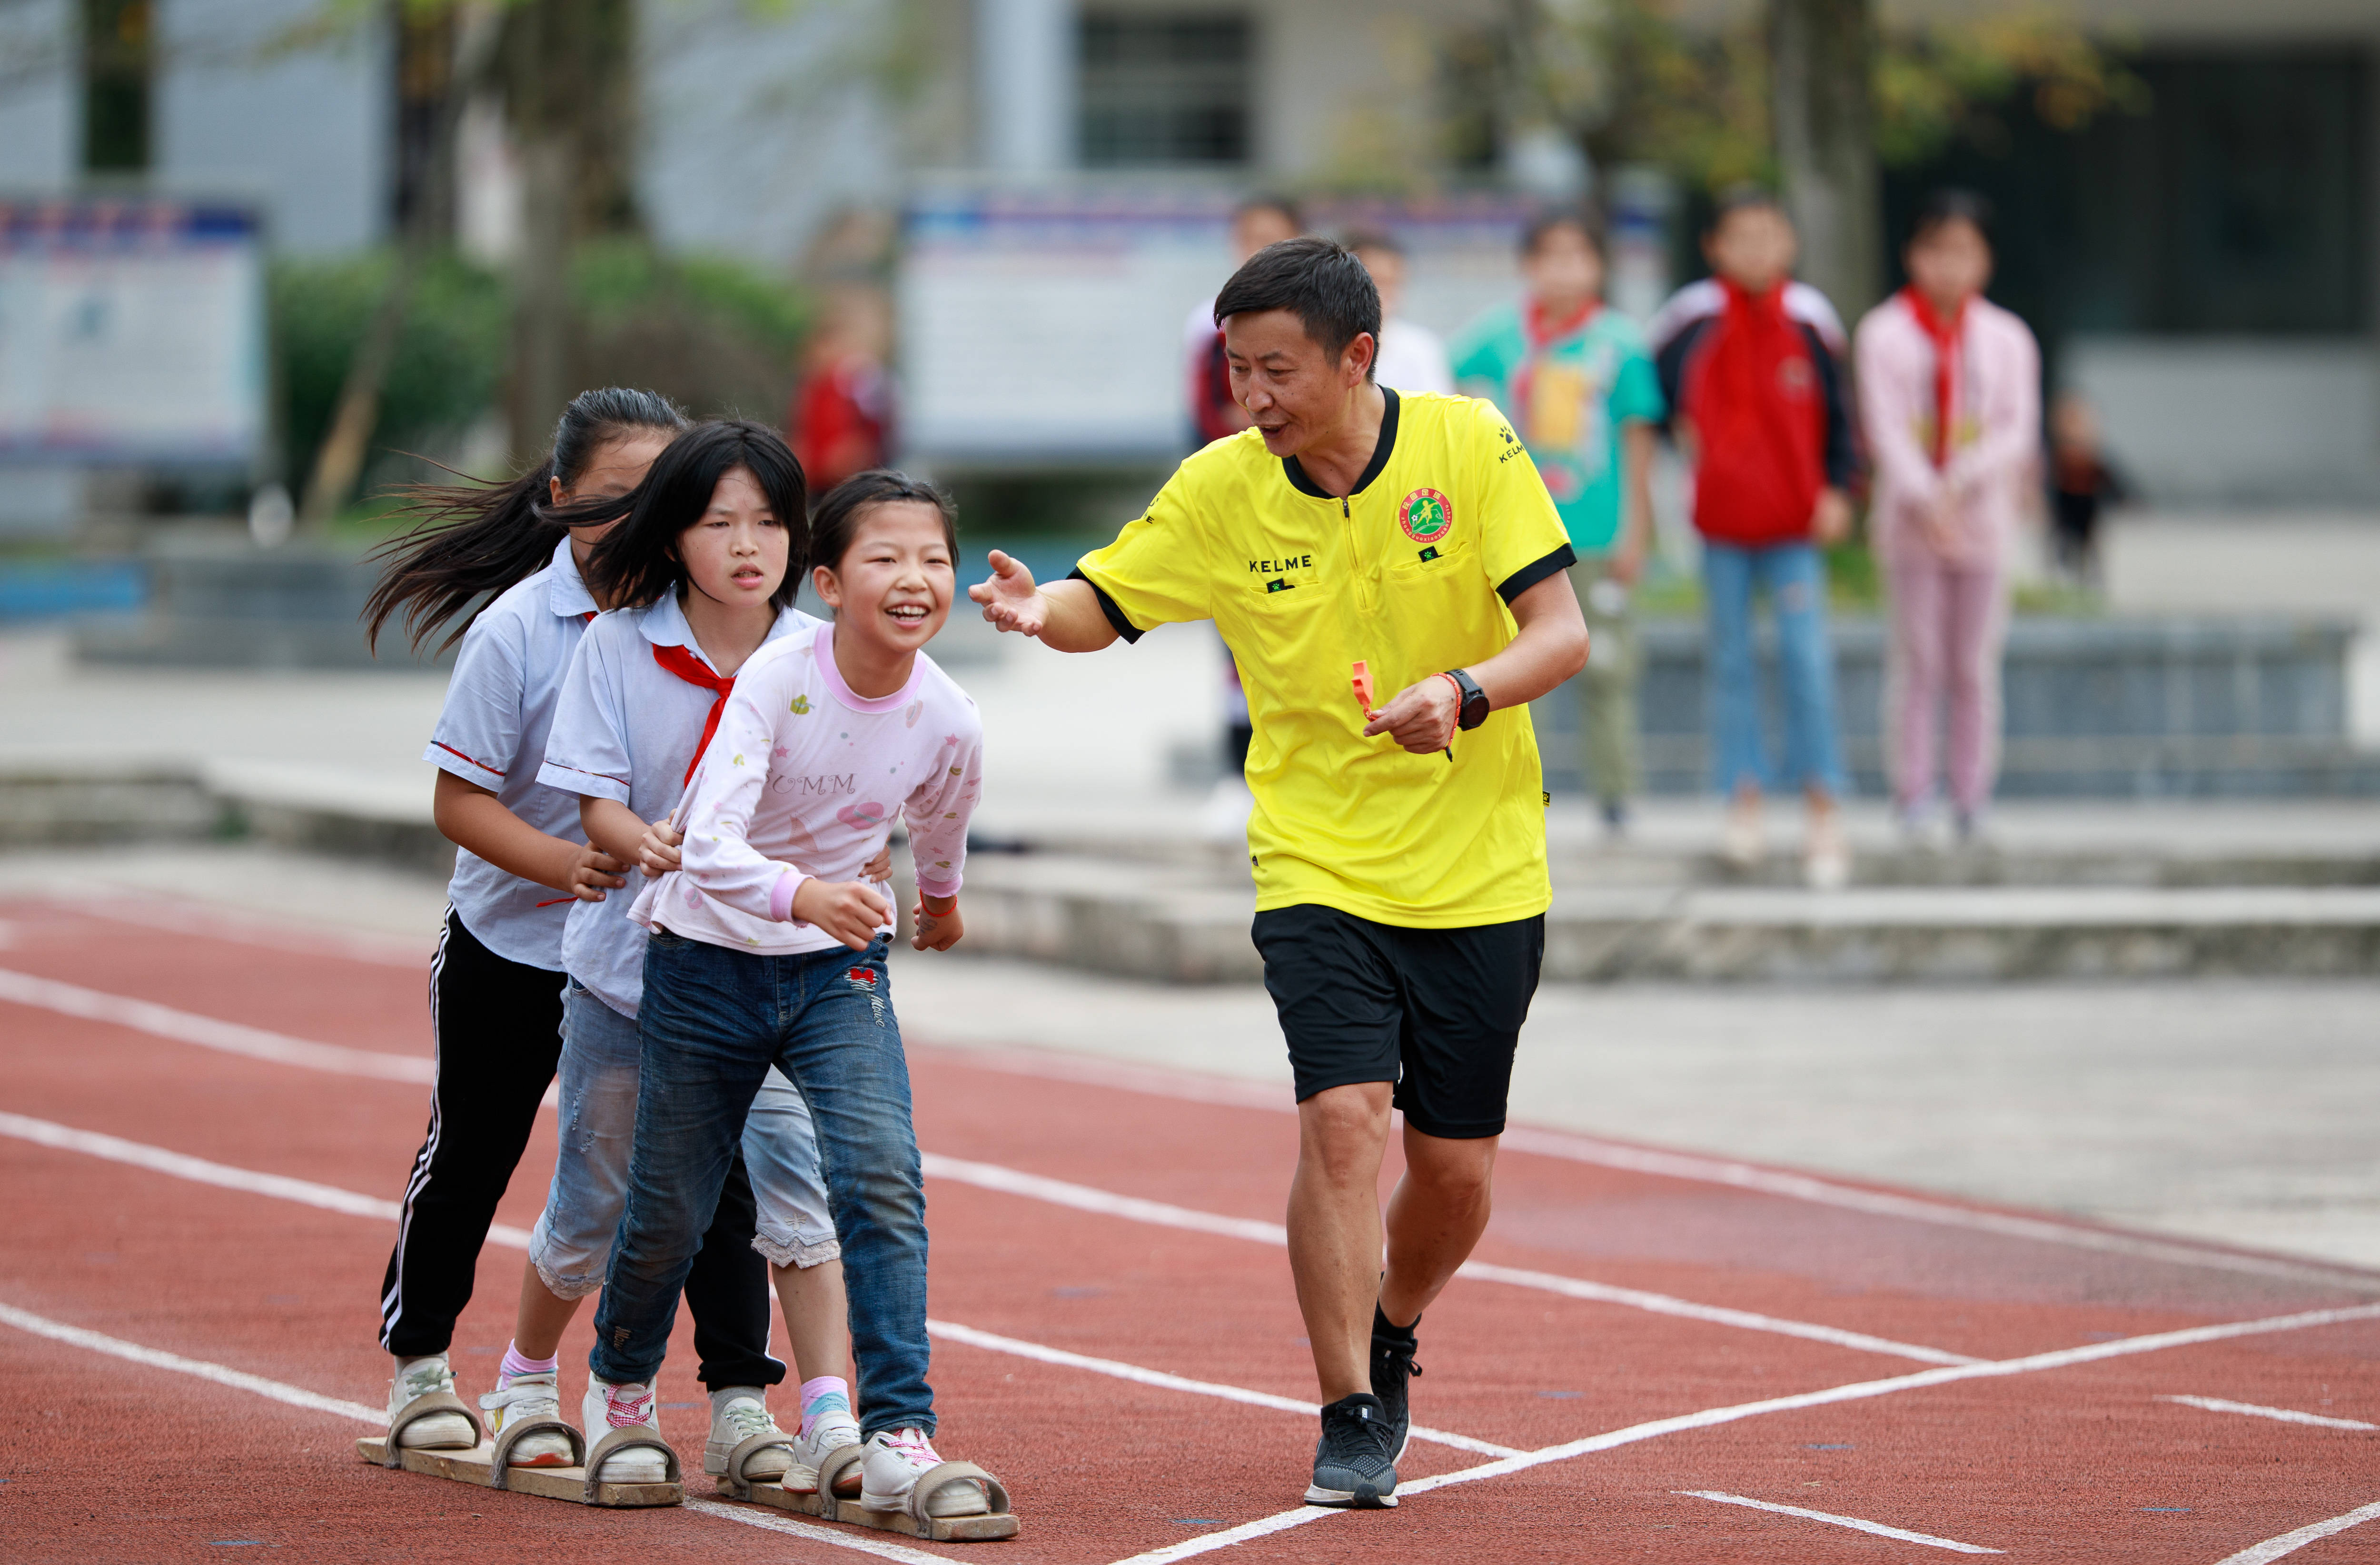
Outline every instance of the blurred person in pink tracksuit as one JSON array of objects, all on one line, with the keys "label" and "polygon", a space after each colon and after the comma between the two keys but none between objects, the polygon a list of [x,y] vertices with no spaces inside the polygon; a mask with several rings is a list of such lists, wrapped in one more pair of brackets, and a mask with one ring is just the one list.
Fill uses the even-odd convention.
[{"label": "blurred person in pink tracksuit", "polygon": [[1946,189],[1928,197],[1916,216],[1904,257],[1910,285],[1865,315],[1856,330],[1855,351],[1862,422],[1876,474],[1870,529],[1889,598],[1890,654],[1884,714],[1896,808],[1905,830],[1922,837],[1934,828],[1937,721],[1947,727],[1947,779],[1952,819],[1961,840],[1973,838],[1993,787],[1999,737],[1999,669],[2007,617],[2009,556],[2022,508],[2035,482],[2040,442],[2040,358],[2034,336],[2019,318],[1981,297],[1993,268],[1987,202],[1970,192]]}]

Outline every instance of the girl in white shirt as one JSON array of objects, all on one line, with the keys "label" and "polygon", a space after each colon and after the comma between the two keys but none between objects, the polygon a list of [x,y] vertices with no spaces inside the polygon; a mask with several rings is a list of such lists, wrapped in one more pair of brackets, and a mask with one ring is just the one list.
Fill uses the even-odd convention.
[{"label": "girl in white shirt", "polygon": [[561,417],[548,458],[511,484],[417,491],[415,509],[429,524],[388,545],[385,572],[367,605],[368,641],[400,617],[417,649],[446,622],[463,620],[441,646],[462,645],[426,759],[438,767],[433,819],[458,850],[430,988],[436,1056],[429,1129],[405,1185],[400,1225],[381,1292],[381,1345],[395,1357],[389,1403],[395,1447],[468,1449],[478,1439],[465,1412],[420,1409],[398,1429],[397,1416],[424,1397],[454,1395],[449,1351],[455,1322],[472,1292],[479,1253],[557,1066],[563,989],[561,947],[567,905],[625,886],[620,863],[584,840],[575,797],[537,780],[560,683],[597,605],[580,572],[601,530],[570,534],[543,520],[545,508],[628,493],[687,421],[668,400],[649,392],[607,387],[580,394]]},{"label": "girl in white shirt", "polygon": [[822,500],[812,520],[812,582],[836,623],[764,645],[747,661],[681,807],[684,866],[646,887],[632,912],[651,930],[644,971],[642,1082],[625,1208],[596,1319],[591,1376],[613,1399],[643,1395],[664,1358],[678,1294],[747,1111],[772,1063],[797,1085],[815,1120],[844,1258],[860,1403],[862,1507],[919,1518],[976,1514],[990,1510],[990,1480],[944,1471],[930,1486],[918,1480],[938,1466],[926,1320],[927,1238],[908,1079],[886,965],[892,905],[859,871],[904,815],[917,866],[917,948],[946,950],[964,932],[957,907],[967,824],[981,789],[980,724],[973,703],[920,651],[947,619],[954,591],[955,532],[950,503],[929,485],[881,471],[849,480]]}]

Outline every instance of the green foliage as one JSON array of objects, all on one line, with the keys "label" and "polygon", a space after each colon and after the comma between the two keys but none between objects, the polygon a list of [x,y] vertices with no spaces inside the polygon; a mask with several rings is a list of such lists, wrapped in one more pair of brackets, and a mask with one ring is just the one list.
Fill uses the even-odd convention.
[{"label": "green foliage", "polygon": [[631,384],[667,394],[700,415],[734,413],[772,422],[783,417],[796,376],[796,356],[813,316],[809,300],[788,280],[726,258],[664,255],[639,239],[619,238],[583,243],[574,255],[570,287],[582,328],[574,342],[571,371],[580,385]]},{"label": "green foliage", "polygon": [[[509,314],[508,292],[499,276],[458,259],[444,256],[429,263],[418,283],[382,393],[373,445],[376,448],[448,448],[492,400],[504,367]],[[322,261],[283,260],[272,267],[268,286],[287,478],[294,487],[304,481],[331,422],[350,360],[393,274],[395,256],[380,252]]]},{"label": "green foliage", "polygon": [[[795,359],[811,317],[808,301],[791,284],[731,260],[664,257],[638,240],[606,240],[582,246],[575,255],[570,285],[578,329],[573,333],[572,372],[580,385],[627,384],[661,390],[699,413],[735,411],[770,421],[781,415],[794,381]],[[511,347],[511,288],[502,275],[448,254],[430,261],[417,284],[381,402],[366,486],[385,482],[404,465],[393,453],[410,451],[445,459],[458,450],[464,432],[497,400]],[[323,261],[284,260],[272,268],[269,287],[287,482],[302,484],[329,426],[351,358],[393,274],[395,256],[384,252]]]},{"label": "green foliage", "polygon": [[[1742,180],[1770,181],[1775,174],[1764,6],[1741,9],[1714,26],[1708,10],[1676,0],[1606,0],[1598,6],[1544,5],[1540,28],[1554,46],[1523,49],[1520,71],[1528,94],[1577,133],[1599,166],[1645,163],[1664,169],[1688,187],[1714,190]],[[1998,107],[2026,92],[2045,122],[2077,130],[2101,114],[2143,110],[2147,90],[2109,51],[2069,17],[2034,3],[1880,29],[1872,69],[1878,157],[1891,167],[1922,163],[1960,139],[1989,149],[2006,137]]]},{"label": "green foliage", "polygon": [[683,311],[722,329],[745,336],[770,353],[787,354],[796,350],[810,321],[808,300],[789,284],[736,261],[713,256],[664,256],[638,239],[620,238],[582,243],[573,256],[572,296],[589,328],[600,332],[621,329],[658,307]]},{"label": "green foliage", "polygon": [[1878,564],[1868,544],[1857,538],[1823,549],[1828,581],[1830,601],[1838,607],[1873,610],[1881,604],[1882,591]]},{"label": "green foliage", "polygon": [[1992,148],[2007,139],[1996,108],[2025,93],[2044,124],[2070,132],[2109,112],[2141,113],[2148,105],[2146,86],[2067,18],[2040,6],[1937,21],[1917,31],[1886,34],[1874,75],[1878,154],[1887,166],[1906,166],[1925,162],[1956,140]]},{"label": "green foliage", "polygon": [[1601,8],[1581,12],[1585,51],[1600,67],[1591,76],[1572,69],[1549,86],[1565,121],[1585,124],[1585,147],[1599,167],[1641,164],[1662,167],[1689,187],[1713,190],[1745,181],[1772,182],[1776,171],[1770,128],[1767,60],[1759,8],[1741,10],[1716,30],[1682,22],[1674,0],[1611,0]]}]

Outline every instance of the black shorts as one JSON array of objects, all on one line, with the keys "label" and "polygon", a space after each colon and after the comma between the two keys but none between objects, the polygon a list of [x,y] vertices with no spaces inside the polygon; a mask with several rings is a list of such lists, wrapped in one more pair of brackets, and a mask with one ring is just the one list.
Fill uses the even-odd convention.
[{"label": "black shorts", "polygon": [[1332,908],[1308,904],[1259,911],[1251,930],[1288,1045],[1299,1102],[1335,1086],[1371,1082],[1395,1082],[1393,1102],[1415,1130],[1446,1139],[1477,1139],[1502,1134],[1516,1040],[1539,979],[1544,946],[1544,917],[1460,928],[1410,928],[1379,923]]}]

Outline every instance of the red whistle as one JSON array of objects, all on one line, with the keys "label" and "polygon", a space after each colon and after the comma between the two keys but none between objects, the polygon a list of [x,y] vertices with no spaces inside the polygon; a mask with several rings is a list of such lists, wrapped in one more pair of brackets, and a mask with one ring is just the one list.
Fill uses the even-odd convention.
[{"label": "red whistle", "polygon": [[1371,675],[1366,661],[1359,660],[1353,664],[1351,684],[1359,705],[1368,715],[1373,709],[1374,690]]}]

